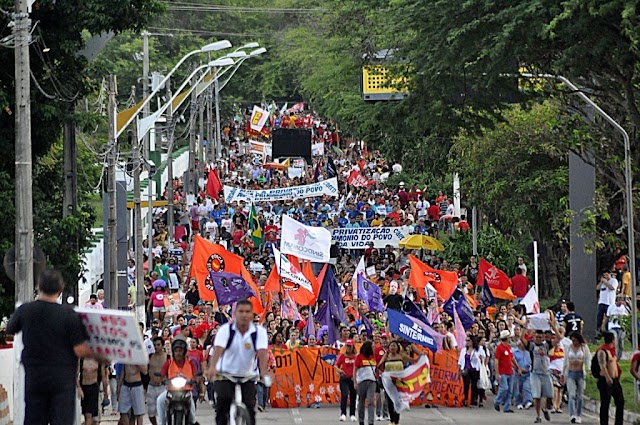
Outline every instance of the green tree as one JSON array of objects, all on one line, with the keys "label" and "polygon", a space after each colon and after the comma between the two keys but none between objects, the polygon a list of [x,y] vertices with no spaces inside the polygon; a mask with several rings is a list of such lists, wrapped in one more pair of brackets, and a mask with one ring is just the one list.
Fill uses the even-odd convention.
[{"label": "green tree", "polygon": [[[62,218],[63,175],[61,137],[63,125],[69,117],[70,107],[94,89],[92,81],[87,78],[87,60],[78,53],[85,45],[87,35],[111,31],[118,33],[127,30],[140,30],[162,9],[159,2],[146,0],[115,0],[107,2],[96,0],[42,0],[35,3],[31,18],[34,23],[33,42],[30,49],[32,78],[31,106],[32,150],[34,160],[33,181],[34,233],[35,242],[43,248],[49,265],[62,271],[68,285],[73,287],[81,274],[80,254],[88,245],[90,228],[93,222],[93,213],[85,202],[89,187],[96,185],[99,171],[94,168],[95,159],[80,147],[81,162],[78,168],[83,174],[78,177],[80,207],[77,216]],[[0,76],[0,149],[3,153],[0,157],[0,197],[5,215],[5,226],[0,227],[0,256],[4,256],[14,240],[15,200],[14,185],[14,103],[13,72],[7,72]],[[13,311],[14,286],[3,270],[0,274],[0,317]],[[14,49],[0,49],[0,60],[8,71],[14,68]],[[0,0],[0,9],[9,10],[13,8],[13,1]]]}]

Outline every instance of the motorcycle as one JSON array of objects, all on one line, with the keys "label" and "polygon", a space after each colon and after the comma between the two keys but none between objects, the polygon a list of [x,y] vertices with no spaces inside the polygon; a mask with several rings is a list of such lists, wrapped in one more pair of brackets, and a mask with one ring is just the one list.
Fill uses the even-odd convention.
[{"label": "motorcycle", "polygon": [[191,390],[187,390],[185,387],[191,382],[180,375],[170,380],[167,387],[166,410],[167,425],[191,425],[188,421],[192,400],[192,395]]}]

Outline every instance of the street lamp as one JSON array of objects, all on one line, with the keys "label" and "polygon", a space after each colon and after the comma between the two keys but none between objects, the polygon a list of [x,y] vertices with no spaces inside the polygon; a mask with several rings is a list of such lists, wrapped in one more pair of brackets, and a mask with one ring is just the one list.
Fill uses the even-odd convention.
[{"label": "street lamp", "polygon": [[[636,299],[637,295],[636,280],[635,248],[633,200],[632,183],[632,173],[629,135],[624,128],[603,110],[574,84],[564,76],[549,74],[538,74],[524,73],[520,76],[531,79],[536,78],[555,79],[565,84],[579,97],[590,106],[622,135],[624,145],[625,167],[624,171],[625,177],[625,196],[628,242],[629,264],[631,279],[630,285],[632,297],[631,310],[632,322],[631,326],[632,340],[632,345],[634,348],[638,346],[638,335],[637,314]],[[638,387],[634,384],[634,391],[635,401],[638,402]]]},{"label": "street lamp", "polygon": [[[221,125],[220,118],[220,107],[219,102],[220,92],[228,83],[235,74],[244,61],[249,58],[258,56],[266,52],[268,50],[262,47],[251,51],[248,55],[244,52],[241,52],[245,54],[239,58],[230,76],[220,85],[217,79],[214,83],[215,99],[216,129],[215,139],[216,141],[216,158],[220,159],[222,154],[221,149],[221,142],[220,129]],[[243,47],[249,48],[258,47],[258,43],[249,43]],[[237,50],[235,53],[240,53]]]},{"label": "street lamp", "polygon": [[160,88],[164,85],[178,68],[181,65],[190,57],[197,54],[223,50],[232,46],[228,40],[223,40],[208,44],[199,49],[189,52],[182,58],[178,62],[151,93],[143,102],[138,111],[129,118],[120,129],[116,129],[116,139],[124,130],[137,116],[137,112],[145,107],[155,95],[159,92]]}]

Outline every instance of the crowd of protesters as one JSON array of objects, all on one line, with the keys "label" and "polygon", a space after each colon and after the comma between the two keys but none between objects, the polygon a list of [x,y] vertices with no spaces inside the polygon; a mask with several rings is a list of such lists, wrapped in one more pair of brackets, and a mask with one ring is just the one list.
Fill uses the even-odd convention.
[{"label": "crowd of protesters", "polygon": [[[188,356],[204,371],[219,327],[232,320],[232,306],[221,306],[200,299],[197,281],[188,275],[194,234],[245,257],[245,264],[259,288],[263,288],[275,263],[272,248],[279,246],[281,214],[287,214],[305,225],[325,227],[402,227],[406,234],[420,234],[438,237],[441,233],[467,232],[470,226],[463,215],[456,216],[451,198],[442,191],[433,194],[426,185],[387,184],[391,176],[402,171],[401,164],[388,162],[377,150],[369,151],[363,143],[340,139],[336,125],[299,112],[275,117],[274,126],[312,128],[314,143],[325,142],[325,154],[316,157],[299,177],[289,178],[286,170],[263,167],[272,158],[257,159],[243,144],[250,136],[244,124],[234,123],[224,127],[226,159],[207,166],[204,174],[218,173],[223,184],[246,189],[278,188],[309,184],[327,177],[329,156],[340,181],[340,194],[332,198],[322,197],[258,203],[224,202],[224,197],[211,197],[203,185],[190,206],[181,179],[174,180],[175,228],[170,240],[166,208],[156,208],[153,240],[144,240],[145,303],[148,323],[142,324],[153,356],[148,368],[127,371],[140,376],[146,391],[146,412],[155,424],[157,391],[149,391],[149,378],[171,353],[171,343],[178,337],[188,340]],[[582,321],[572,302],[563,302],[557,316],[549,312],[548,331],[528,329],[526,309],[519,302],[531,287],[524,258],[519,258],[511,271],[515,301],[500,303],[494,313],[478,307],[464,340],[459,342],[453,318],[442,311],[437,296],[423,298],[408,282],[410,270],[409,255],[419,253],[392,245],[377,249],[372,244],[364,250],[337,249],[332,263],[341,287],[342,302],[346,313],[338,341],[331,343],[318,322],[315,334],[303,335],[310,312],[309,306],[299,306],[300,318],[284,317],[277,298],[261,324],[266,328],[271,349],[288,349],[302,347],[333,349],[340,353],[334,365],[340,377],[341,399],[339,421],[365,422],[365,408],[368,403],[367,422],[387,420],[397,425],[401,417],[380,387],[380,372],[401,370],[416,360],[420,351],[388,332],[386,312],[363,313],[358,301],[352,299],[352,280],[361,255],[369,271],[367,278],[381,287],[386,309],[402,310],[404,294],[426,315],[437,312],[432,324],[434,330],[443,336],[442,349],[455,353],[464,387],[464,407],[483,408],[489,391],[496,395],[492,407],[505,413],[534,407],[536,423],[562,413],[563,394],[567,394],[570,422],[581,423],[585,380],[592,356],[582,336]],[[619,325],[623,310],[615,300],[617,280],[606,273],[600,283],[599,327],[604,326],[605,345],[598,350],[620,357],[623,335]],[[451,264],[436,251],[427,251],[421,260],[435,269],[457,273],[460,291],[480,299],[478,258],[470,255],[467,262]],[[106,392],[103,404],[122,414],[132,408],[130,399],[123,405],[114,391],[125,368],[110,367],[91,381],[110,383],[111,393]],[[613,358],[605,356],[603,366],[609,372],[600,384],[619,403],[619,395],[609,383],[620,376],[611,364]],[[249,217],[254,206],[264,237],[258,245],[252,237]],[[210,405],[215,406],[212,382],[203,381],[203,387],[194,386],[194,393],[207,399]],[[269,389],[259,384],[256,408],[261,411],[269,407]],[[356,187],[345,184],[353,171],[362,175],[368,184]],[[98,292],[85,306],[99,309],[105,296]],[[135,262],[129,261],[130,288],[135,287]],[[375,326],[373,332],[363,326],[362,314]],[[270,350],[269,369],[275,373],[276,363]],[[135,305],[135,289],[129,292],[131,306]],[[148,258],[153,257],[153,269],[149,269]],[[307,407],[320,407],[312,399]]]}]

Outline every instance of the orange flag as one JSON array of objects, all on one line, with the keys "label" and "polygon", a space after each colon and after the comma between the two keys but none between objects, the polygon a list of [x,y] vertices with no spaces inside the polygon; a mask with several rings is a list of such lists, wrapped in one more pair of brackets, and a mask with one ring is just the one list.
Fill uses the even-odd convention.
[{"label": "orange flag", "polygon": [[453,272],[436,270],[422,262],[412,255],[409,255],[410,264],[411,268],[408,283],[416,289],[421,291],[421,294],[424,294],[424,289],[427,283],[430,283],[438,293],[438,297],[446,301],[451,297],[457,286],[458,282],[457,274]]},{"label": "orange flag", "polygon": [[273,267],[263,288],[263,291],[268,292],[280,292],[280,278],[277,272],[277,268]]},{"label": "orange flag", "polygon": [[209,281],[209,275],[210,271],[219,272],[225,271],[242,276],[252,288],[257,296],[249,298],[254,308],[254,312],[261,314],[263,311],[263,307],[258,296],[260,292],[255,283],[251,275],[245,267],[243,258],[228,251],[220,245],[211,243],[200,236],[196,234],[195,238],[189,275],[197,280],[200,297],[203,301],[213,301],[215,298],[215,291]]},{"label": "orange flag", "polygon": [[269,311],[271,311],[272,307],[273,300],[273,296],[271,292],[266,292],[266,301],[263,313],[260,316],[260,323],[264,323],[264,322]]},{"label": "orange flag", "polygon": [[[303,260],[302,271],[303,275],[310,281],[313,289],[314,296],[317,298],[320,290],[320,283],[314,274],[311,264],[311,261]],[[326,268],[326,263],[325,266]]]}]

